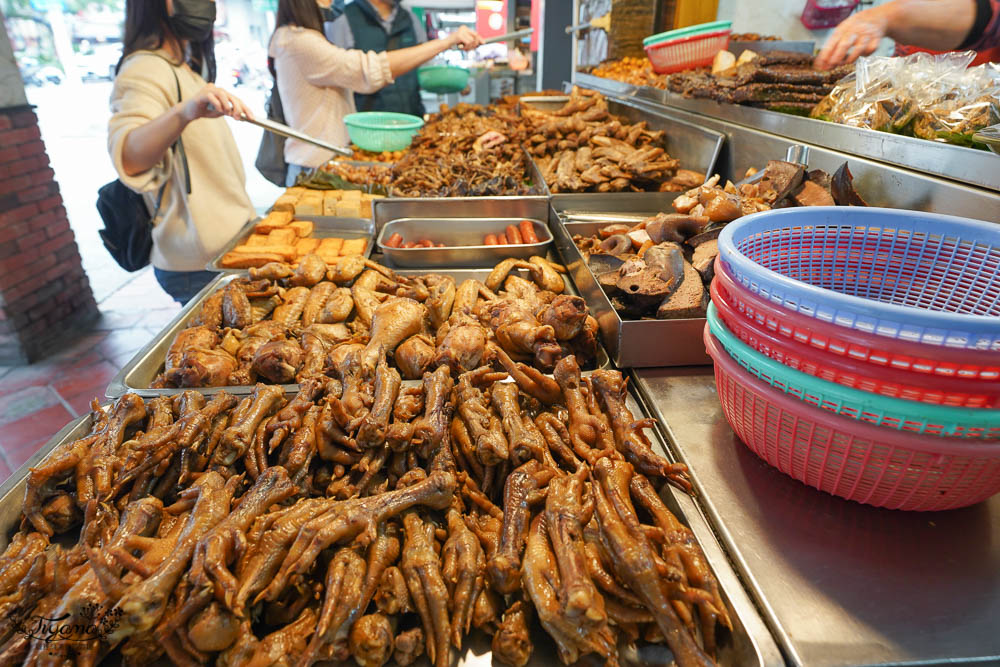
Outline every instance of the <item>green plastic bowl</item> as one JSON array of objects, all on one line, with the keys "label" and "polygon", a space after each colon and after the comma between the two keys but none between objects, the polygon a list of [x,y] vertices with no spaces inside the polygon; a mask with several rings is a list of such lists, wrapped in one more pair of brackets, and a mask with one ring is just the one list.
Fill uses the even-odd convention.
[{"label": "green plastic bowl", "polygon": [[344,121],[351,141],[361,149],[372,152],[388,152],[402,150],[410,145],[414,136],[425,123],[422,119],[413,115],[391,112],[358,112],[345,116]]},{"label": "green plastic bowl", "polygon": [[469,70],[453,66],[425,66],[418,69],[418,81],[421,88],[429,92],[437,94],[447,94],[463,91],[467,85],[470,74]]}]

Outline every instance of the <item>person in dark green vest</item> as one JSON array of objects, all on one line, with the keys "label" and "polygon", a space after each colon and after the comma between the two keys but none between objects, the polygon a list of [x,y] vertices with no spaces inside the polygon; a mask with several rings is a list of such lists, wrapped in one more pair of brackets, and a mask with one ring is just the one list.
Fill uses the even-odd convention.
[{"label": "person in dark green vest", "polygon": [[[333,21],[325,24],[325,34],[332,43],[345,49],[357,49],[376,52],[391,51],[416,45],[428,41],[425,28],[412,11],[402,7],[397,0],[355,0],[345,5],[343,14]],[[371,94],[355,93],[355,102],[358,111],[391,111],[423,116],[425,109],[420,97],[420,92],[416,70],[395,78],[395,83]]]}]

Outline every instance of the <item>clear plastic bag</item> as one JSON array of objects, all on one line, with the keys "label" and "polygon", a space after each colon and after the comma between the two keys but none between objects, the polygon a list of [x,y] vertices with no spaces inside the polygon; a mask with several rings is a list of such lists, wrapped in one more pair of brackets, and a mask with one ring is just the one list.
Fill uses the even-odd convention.
[{"label": "clear plastic bag", "polygon": [[845,77],[813,111],[811,116],[852,126],[916,136],[931,140],[967,145],[976,145],[972,137],[975,131],[1000,120],[1000,69],[994,64],[968,68],[975,55],[971,52],[954,52],[938,55],[919,53],[900,58],[873,57],[859,59],[853,76]]}]

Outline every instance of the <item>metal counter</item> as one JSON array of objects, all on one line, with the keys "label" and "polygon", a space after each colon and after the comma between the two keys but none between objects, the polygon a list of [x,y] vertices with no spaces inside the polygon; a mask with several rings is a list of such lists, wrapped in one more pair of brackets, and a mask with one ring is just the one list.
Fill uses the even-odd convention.
[{"label": "metal counter", "polygon": [[702,125],[708,119],[770,132],[790,140],[828,147],[834,147],[846,154],[875,160],[1000,192],[1000,158],[990,152],[916,138],[875,131],[742,105],[719,103],[711,100],[686,98],[679,94],[647,86],[638,86],[578,72],[573,74],[573,82],[584,87],[596,89],[615,97],[640,100],[662,108],[681,110],[694,114]]},{"label": "metal counter", "polygon": [[656,417],[676,456],[690,466],[700,502],[790,663],[801,665],[926,665],[1000,662],[1000,495],[973,507],[939,513],[910,513],[874,508],[833,497],[794,480],[765,464],[738,440],[724,418],[717,398],[711,366],[682,368],[633,370],[635,385],[645,404],[645,411]]}]

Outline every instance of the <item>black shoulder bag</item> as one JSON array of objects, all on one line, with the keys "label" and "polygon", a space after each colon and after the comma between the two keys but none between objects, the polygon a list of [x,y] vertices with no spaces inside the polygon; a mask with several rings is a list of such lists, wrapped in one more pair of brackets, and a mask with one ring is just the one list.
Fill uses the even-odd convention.
[{"label": "black shoulder bag", "polygon": [[[288,165],[284,157],[285,137],[264,130],[255,162],[255,166],[262,175],[270,182],[281,187],[285,187]],[[283,110],[276,79],[266,106],[267,116],[269,120],[285,124]]]},{"label": "black shoulder bag", "polygon": [[[141,193],[135,192],[117,179],[101,187],[98,192],[97,208],[105,226],[98,232],[105,247],[120,266],[127,271],[134,272],[148,265],[153,244],[152,235],[153,223],[159,212],[165,190],[169,181],[169,176],[158,192],[155,210],[151,216]],[[185,178],[187,193],[191,193],[190,174],[182,141],[179,136],[171,150],[176,150],[181,157]],[[182,99],[180,84],[172,62],[171,70],[174,75],[179,104]],[[148,54],[162,57],[157,54]]]}]

